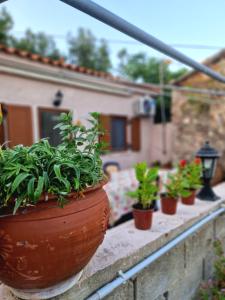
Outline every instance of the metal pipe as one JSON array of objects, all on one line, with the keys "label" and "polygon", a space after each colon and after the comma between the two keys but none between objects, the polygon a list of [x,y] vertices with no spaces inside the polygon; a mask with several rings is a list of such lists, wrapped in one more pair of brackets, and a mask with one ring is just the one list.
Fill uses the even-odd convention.
[{"label": "metal pipe", "polygon": [[217,210],[213,212],[196,223],[175,238],[169,242],[161,248],[150,255],[142,261],[127,271],[125,272],[119,271],[119,276],[109,283],[102,287],[89,297],[85,300],[98,300],[103,299],[117,288],[130,279],[136,275],[145,268],[147,267],[176,246],[209,222],[213,220],[221,214],[225,212],[225,207],[222,207]]},{"label": "metal pipe", "polygon": [[[192,93],[203,94],[215,96],[225,96],[225,91],[223,90],[210,89],[194,88],[186,86],[180,86],[170,85],[166,84],[165,86],[164,84],[164,88],[172,90],[176,90],[186,92]],[[149,84],[153,87],[159,88],[158,87],[160,86],[156,84]]]},{"label": "metal pipe", "polygon": [[209,68],[197,62],[163,42],[151,35],[145,32],[136,26],[132,24],[106,9],[95,3],[90,0],[59,0],[89,15],[110,26],[135,39],[146,45],[151,47],[191,67],[221,82],[225,83],[225,77]]}]

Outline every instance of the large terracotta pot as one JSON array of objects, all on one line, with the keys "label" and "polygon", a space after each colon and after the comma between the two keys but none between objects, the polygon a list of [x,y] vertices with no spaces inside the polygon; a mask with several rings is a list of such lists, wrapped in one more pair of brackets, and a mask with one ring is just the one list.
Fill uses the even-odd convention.
[{"label": "large terracotta pot", "polygon": [[165,195],[161,195],[161,209],[164,214],[167,214],[172,215],[176,214],[177,208],[177,206],[178,200],[174,198],[169,197]]},{"label": "large terracotta pot", "polygon": [[152,225],[153,209],[139,209],[135,207],[135,204],[133,207],[133,213],[135,225],[136,228],[142,230],[146,230],[150,229]]},{"label": "large terracotta pot", "polygon": [[186,205],[194,205],[195,201],[196,190],[195,192],[195,190],[191,190],[190,192],[191,194],[187,197],[183,197],[181,198],[181,202]]},{"label": "large terracotta pot", "polygon": [[13,216],[5,216],[0,218],[0,280],[7,285],[17,289],[37,289],[50,287],[67,279],[82,270],[94,254],[99,245],[102,243],[108,222],[109,212],[109,206],[107,196],[101,185],[99,185],[94,188],[85,192],[84,197],[80,197],[76,194],[70,194],[69,203],[62,208],[58,207],[56,200],[52,199],[46,202],[39,202],[37,206],[19,210],[17,214]]}]

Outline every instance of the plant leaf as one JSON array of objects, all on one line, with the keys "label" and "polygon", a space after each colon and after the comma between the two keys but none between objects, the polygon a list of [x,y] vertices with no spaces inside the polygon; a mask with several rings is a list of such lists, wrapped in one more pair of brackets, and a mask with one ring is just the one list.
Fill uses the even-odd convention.
[{"label": "plant leaf", "polygon": [[22,173],[18,175],[15,179],[12,184],[12,190],[11,188],[12,193],[14,193],[16,189],[17,189],[21,182],[22,182],[29,176],[31,175],[26,173]]}]

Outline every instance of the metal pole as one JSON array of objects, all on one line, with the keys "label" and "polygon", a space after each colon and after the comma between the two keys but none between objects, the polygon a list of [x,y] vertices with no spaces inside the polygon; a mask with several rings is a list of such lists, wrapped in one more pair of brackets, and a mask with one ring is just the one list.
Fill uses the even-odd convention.
[{"label": "metal pole", "polygon": [[221,214],[225,212],[225,208],[223,207],[213,212],[196,223],[175,238],[169,242],[161,248],[133,267],[125,272],[119,271],[119,276],[117,277],[111,282],[102,287],[89,297],[85,300],[98,300],[103,299],[117,288],[130,279],[136,275],[145,268],[150,265],[162,256],[182,242],[188,237],[204,226],[204,225],[213,220]]},{"label": "metal pole", "polygon": [[164,90],[163,91],[164,83],[164,60],[162,59],[159,65],[159,74],[160,90],[161,92],[159,97],[160,101],[161,116],[162,130],[162,151],[165,156],[167,152],[166,137],[166,121],[165,106]]},{"label": "metal pole", "polygon": [[120,17],[97,4],[89,0],[59,0],[89,15],[110,26],[135,39],[146,45],[151,47],[191,67],[221,82],[225,83],[225,77],[209,68],[208,67],[197,62],[168,45],[151,35],[145,32],[136,26],[128,22]]}]

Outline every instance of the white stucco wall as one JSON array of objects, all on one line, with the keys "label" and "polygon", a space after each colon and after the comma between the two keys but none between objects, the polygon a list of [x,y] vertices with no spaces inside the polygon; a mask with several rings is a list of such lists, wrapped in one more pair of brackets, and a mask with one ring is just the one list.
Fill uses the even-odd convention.
[{"label": "white stucco wall", "polygon": [[[38,107],[44,107],[53,108],[52,102],[57,91],[60,90],[64,93],[63,102],[59,109],[68,109],[73,111],[74,115],[74,119],[78,119],[84,122],[87,117],[89,112],[96,111],[107,114],[123,115],[129,117],[133,116],[132,103],[140,97],[140,93],[131,93],[131,95],[124,95],[114,94],[79,88],[63,84],[55,83],[47,81],[33,79],[7,74],[0,71],[0,103],[24,105],[28,105],[32,107],[33,127],[33,134],[35,141],[39,139],[38,116]],[[159,125],[153,125],[152,120],[148,119],[141,119],[141,151],[137,152],[129,151],[131,150],[109,154],[103,156],[103,161],[115,160],[120,163],[122,168],[128,168],[138,161],[145,160],[149,163],[157,159],[165,162],[170,159],[171,149],[166,156],[160,150],[160,145],[161,141]]]}]

